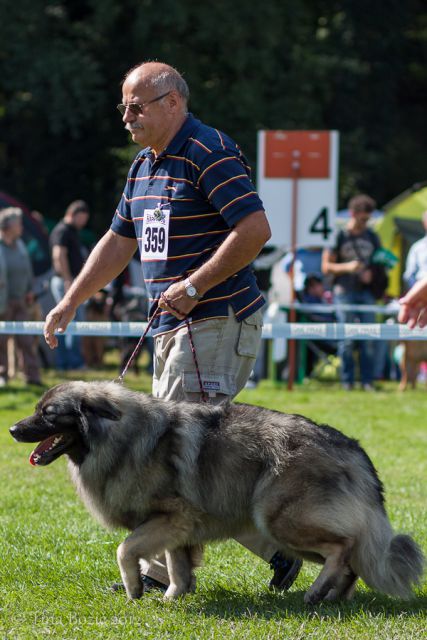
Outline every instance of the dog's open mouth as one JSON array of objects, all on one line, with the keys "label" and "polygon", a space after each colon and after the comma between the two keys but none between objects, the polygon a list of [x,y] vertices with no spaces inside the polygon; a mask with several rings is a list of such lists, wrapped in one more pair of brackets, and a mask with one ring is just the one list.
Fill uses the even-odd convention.
[{"label": "dog's open mouth", "polygon": [[29,462],[34,466],[49,464],[69,449],[74,440],[74,438],[69,434],[55,434],[42,441],[33,451],[30,455]]}]

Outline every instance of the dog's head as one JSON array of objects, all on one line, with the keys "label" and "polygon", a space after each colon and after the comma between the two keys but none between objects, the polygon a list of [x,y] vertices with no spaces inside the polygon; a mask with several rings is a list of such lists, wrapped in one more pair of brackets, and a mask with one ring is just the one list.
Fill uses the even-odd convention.
[{"label": "dog's head", "polygon": [[30,462],[34,465],[48,465],[63,454],[68,454],[77,464],[81,464],[95,441],[103,436],[106,421],[116,421],[120,419],[121,413],[112,395],[107,393],[104,385],[104,391],[94,383],[72,382],[58,385],[47,391],[38,403],[34,414],[20,421],[9,429],[11,434],[17,442],[41,442],[30,455]]}]

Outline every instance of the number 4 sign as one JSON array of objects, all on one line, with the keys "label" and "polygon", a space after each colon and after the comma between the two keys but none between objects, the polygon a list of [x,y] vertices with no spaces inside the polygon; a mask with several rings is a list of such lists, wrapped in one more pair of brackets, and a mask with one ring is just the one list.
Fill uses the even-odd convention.
[{"label": "number 4 sign", "polygon": [[268,216],[272,232],[270,244],[283,247],[300,246],[331,246],[334,229],[337,199],[338,167],[338,131],[259,131],[258,136],[258,190]]}]

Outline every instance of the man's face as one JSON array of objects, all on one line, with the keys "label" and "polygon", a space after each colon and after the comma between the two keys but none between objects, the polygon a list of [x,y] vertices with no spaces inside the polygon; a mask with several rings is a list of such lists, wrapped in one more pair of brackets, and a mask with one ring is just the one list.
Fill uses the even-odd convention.
[{"label": "man's face", "polygon": [[356,222],[359,227],[363,227],[367,226],[371,216],[371,212],[361,211],[357,211],[359,212],[352,212],[352,215],[356,221]]},{"label": "man's face", "polygon": [[[126,125],[126,129],[130,131],[133,141],[143,148],[150,146],[158,152],[167,133],[170,123],[170,114],[164,101],[167,101],[167,95],[164,99],[146,104],[143,108],[141,113],[136,114],[128,108],[123,116],[123,121]],[[123,104],[137,103],[141,105],[149,102],[163,93],[159,89],[157,94],[152,90],[154,89],[146,87],[142,81],[137,82],[131,75],[123,84],[122,99]]]}]

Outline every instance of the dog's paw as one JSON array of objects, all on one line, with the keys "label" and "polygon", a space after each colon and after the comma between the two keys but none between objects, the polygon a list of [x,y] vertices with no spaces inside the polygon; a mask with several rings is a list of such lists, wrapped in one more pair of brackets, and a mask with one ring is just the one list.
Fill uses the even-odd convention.
[{"label": "dog's paw", "polygon": [[163,597],[163,599],[168,600],[172,600],[177,598],[189,592],[188,591],[185,587],[180,587],[176,585],[170,584],[168,588]]}]

